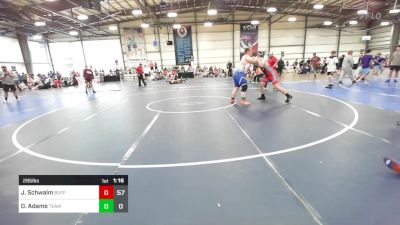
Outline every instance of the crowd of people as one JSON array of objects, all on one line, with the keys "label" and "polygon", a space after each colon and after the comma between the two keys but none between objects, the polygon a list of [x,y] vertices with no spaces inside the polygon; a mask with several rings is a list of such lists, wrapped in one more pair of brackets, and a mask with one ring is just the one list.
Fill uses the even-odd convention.
[{"label": "crowd of people", "polygon": [[[214,78],[219,77],[230,77],[234,75],[234,69],[242,69],[244,74],[244,78],[250,82],[258,82],[262,84],[260,87],[261,93],[260,100],[265,99],[264,89],[267,83],[265,76],[270,76],[267,80],[272,80],[277,81],[279,76],[286,70],[293,69],[299,74],[313,74],[315,79],[318,74],[326,74],[328,79],[328,85],[325,87],[331,89],[334,87],[333,82],[337,77],[341,86],[344,78],[349,78],[353,84],[360,82],[368,83],[368,77],[371,73],[375,75],[381,75],[385,67],[390,67],[390,73],[386,82],[393,82],[397,83],[398,73],[400,70],[400,45],[390,59],[380,53],[373,55],[371,50],[367,50],[356,62],[353,57],[353,51],[349,50],[346,55],[338,57],[336,51],[332,51],[330,56],[322,59],[315,52],[309,59],[299,61],[297,60],[290,66],[289,61],[284,61],[283,57],[277,59],[272,52],[264,57],[261,53],[257,53],[257,63],[247,62],[245,71],[243,68],[243,61],[241,60],[239,67],[234,68],[232,62],[229,60],[224,69],[216,66],[202,66],[192,67],[191,63],[184,65],[160,68],[156,62],[150,62],[131,68],[126,71],[118,69],[108,71],[107,75],[103,69],[92,69],[92,66],[84,68],[82,78],[79,72],[72,71],[69,77],[63,77],[59,72],[49,72],[46,74],[37,74],[36,76],[32,74],[20,73],[16,71],[9,71],[6,66],[2,67],[1,79],[3,83],[4,93],[13,92],[16,97],[18,91],[55,88],[59,88],[73,86],[78,86],[80,79],[84,80],[86,87],[93,87],[93,80],[97,78],[99,82],[104,82],[104,76],[119,76],[123,80],[125,75],[131,75],[138,79],[138,83],[139,87],[147,85],[146,80],[165,80],[171,84],[177,84],[185,82],[185,79],[179,76],[179,73],[193,73],[194,78],[210,77]],[[287,93],[282,90],[273,82],[274,88],[285,94]],[[263,63],[268,65],[268,67],[262,65]]]}]

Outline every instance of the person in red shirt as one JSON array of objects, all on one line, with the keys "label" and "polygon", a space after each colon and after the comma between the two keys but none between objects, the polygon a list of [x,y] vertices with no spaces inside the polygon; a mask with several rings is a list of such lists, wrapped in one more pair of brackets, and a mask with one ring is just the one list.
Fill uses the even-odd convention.
[{"label": "person in red shirt", "polygon": [[278,59],[272,54],[274,53],[270,53],[268,56],[268,62],[269,66],[275,69],[277,65],[278,61]]},{"label": "person in red shirt", "polygon": [[[97,93],[94,90],[94,88],[92,82],[94,78],[94,75],[92,70],[92,66],[91,65],[88,69],[86,65],[84,71],[83,69],[83,74],[85,81],[85,83],[90,85],[91,88],[92,86],[93,92],[93,93]],[[88,85],[86,85],[86,94],[88,94]]]},{"label": "person in red shirt", "polygon": [[318,57],[316,53],[313,53],[313,56],[310,61],[312,67],[314,72],[314,78],[316,78],[317,71],[318,73],[320,69],[320,64],[321,60],[320,57]]},{"label": "person in red shirt", "polygon": [[143,86],[141,84],[142,81],[145,87],[147,84],[145,82],[144,77],[142,64],[140,63],[138,67],[137,66],[136,70],[138,77],[139,87]]}]

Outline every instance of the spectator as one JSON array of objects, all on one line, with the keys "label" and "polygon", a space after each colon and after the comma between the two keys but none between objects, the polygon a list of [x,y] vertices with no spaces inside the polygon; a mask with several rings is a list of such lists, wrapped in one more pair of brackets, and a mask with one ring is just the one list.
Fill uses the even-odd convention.
[{"label": "spectator", "polygon": [[16,92],[16,87],[14,79],[17,77],[12,71],[8,71],[7,67],[5,66],[0,67],[2,68],[3,75],[2,76],[2,80],[4,95],[4,103],[7,103],[8,101],[8,91],[9,93],[10,89],[18,102],[18,96]]},{"label": "spectator", "polygon": [[[83,69],[83,74],[85,81],[85,83],[89,84],[91,87],[93,91],[93,93],[96,93],[94,89],[92,81],[93,81],[94,77],[93,70],[92,72],[92,67],[91,65],[88,69],[86,65],[84,71]],[[88,88],[86,84],[86,94],[88,94]]]},{"label": "spectator", "polygon": [[142,85],[141,82],[143,82],[144,86],[148,85],[145,83],[144,76],[143,68],[141,62],[138,67],[137,66],[136,70],[138,77],[139,87],[143,86]]},{"label": "spectator", "polygon": [[272,54],[274,53],[270,53],[268,56],[268,63],[272,68],[276,68],[278,61],[278,59]]},{"label": "spectator", "polygon": [[231,61],[229,60],[226,67],[228,71],[228,76],[231,77],[232,75],[232,67],[233,65]]},{"label": "spectator", "polygon": [[277,63],[277,72],[281,75],[283,70],[285,66],[285,63],[283,59],[281,58],[280,58]]},{"label": "spectator", "polygon": [[313,56],[310,61],[312,70],[313,70],[314,76],[315,79],[317,74],[318,73],[320,72],[320,65],[321,61],[320,57],[317,56],[317,53],[313,53]]}]

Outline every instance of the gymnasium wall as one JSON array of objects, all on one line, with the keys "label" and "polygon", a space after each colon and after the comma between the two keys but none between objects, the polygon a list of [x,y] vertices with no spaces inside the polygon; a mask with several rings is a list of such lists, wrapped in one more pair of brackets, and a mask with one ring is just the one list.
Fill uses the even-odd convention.
[{"label": "gymnasium wall", "polygon": [[[339,29],[335,26],[323,26],[324,18],[310,17],[300,16],[296,16],[297,22],[288,22],[289,15],[284,16],[276,15],[272,18],[271,34],[269,34],[268,19],[264,13],[237,12],[233,15],[229,13],[218,14],[215,18],[209,17],[204,12],[196,14],[198,21],[221,19],[225,22],[209,27],[204,27],[203,23],[195,23],[195,13],[180,14],[177,18],[170,18],[162,21],[166,24],[179,23],[192,26],[192,40],[194,60],[193,65],[208,66],[216,65],[224,68],[229,59],[236,64],[240,62],[239,53],[240,21],[260,20],[258,37],[259,41],[259,50],[273,53],[279,58],[283,50],[284,60],[292,63],[297,59],[310,58],[315,51],[321,58],[329,56],[332,50],[339,50],[339,55],[345,54],[350,49],[354,50],[354,54],[357,58],[361,49],[366,49],[366,43],[361,40],[361,36],[366,35],[365,26],[362,22],[354,26],[348,25],[342,29],[339,40]],[[90,39],[84,37],[83,40],[87,64],[99,69],[107,70],[122,66],[123,61],[118,31],[108,31],[115,34],[115,37],[98,37]],[[84,68],[85,62],[79,38],[57,34],[48,37],[56,42],[50,43],[50,49],[54,62],[55,70],[67,75],[72,70],[80,71]],[[159,35],[153,27],[144,30],[146,56],[148,61],[156,61],[160,66],[162,58],[164,67],[170,67],[175,65],[175,57],[174,46],[165,45],[167,40],[173,40],[172,30],[163,25]],[[378,27],[370,31],[372,39],[369,43],[369,48],[387,54],[389,50],[392,25],[385,27]],[[30,44],[31,48],[35,49],[33,55],[34,69],[35,73],[40,70],[47,70],[48,65],[44,59],[48,57],[43,53],[45,48],[39,44]],[[12,54],[18,53],[20,57],[12,56],[2,59],[0,61],[15,61],[19,67],[24,68],[17,40],[2,38],[9,41],[1,41],[5,49],[17,46],[18,50],[11,50]],[[139,28],[145,20],[120,23],[121,36],[125,28]],[[237,24],[231,24],[233,16]],[[153,46],[155,39],[160,45]],[[108,26],[100,28],[108,30]],[[115,60],[118,60],[118,65],[115,65]]]},{"label": "gymnasium wall", "polygon": [[[305,36],[306,20],[306,16],[296,16],[297,22],[288,22],[288,15],[280,18],[276,16],[272,18],[272,22],[271,41],[268,40],[269,35],[268,22],[262,14],[251,16],[245,12],[235,12],[235,20],[241,21],[248,21],[252,18],[256,18],[260,20],[259,31],[258,35],[259,39],[259,50],[264,51],[271,52],[280,57],[282,50],[285,54],[284,59],[292,63],[297,59],[300,60],[304,57],[309,59],[315,51],[321,57],[329,57],[331,50],[338,50],[339,32],[338,27],[332,26],[326,27],[322,25],[324,18],[308,17],[307,26],[307,32]],[[216,65],[224,68],[229,59],[237,64],[240,60],[239,53],[240,24],[225,24],[215,25],[211,27],[204,27],[202,23],[196,24],[194,20],[194,13],[186,13],[178,16],[175,20],[176,24],[182,21],[191,21],[182,25],[191,25],[194,56],[194,66],[198,63],[202,66],[207,66]],[[155,36],[153,27],[144,30],[146,43],[147,57],[149,61],[156,61],[160,63],[162,57],[164,66],[169,67],[175,65],[175,59],[174,46],[167,46],[168,34],[166,27],[163,27],[160,31],[160,40],[158,40],[157,30]],[[361,49],[365,49],[365,43],[360,38],[367,33],[361,29],[365,24],[361,24],[343,28],[341,33],[339,53],[344,55],[350,49],[354,50],[354,54],[357,58]],[[121,24],[121,27],[140,27],[140,22],[131,22],[129,23]],[[204,21],[206,14],[197,13],[198,20]],[[161,54],[158,46],[152,46],[154,40],[160,41],[161,47]],[[228,17],[228,23],[233,17],[225,14],[218,17]],[[173,40],[172,30],[170,29],[169,39]],[[197,27],[197,37],[196,34],[196,25]],[[171,23],[175,21],[171,19]]]},{"label": "gymnasium wall", "polygon": [[48,48],[46,43],[32,41],[28,41],[28,44],[30,51],[31,56],[33,73],[35,74],[42,73],[46,73],[52,70],[50,58]]},{"label": "gymnasium wall", "polygon": [[0,48],[2,53],[0,55],[0,64],[3,65],[7,66],[9,70],[11,70],[11,66],[15,66],[17,71],[20,72],[26,72],[24,61],[23,59],[21,50],[17,39],[16,38],[0,37]]},{"label": "gymnasium wall", "polygon": [[384,27],[376,27],[378,28],[370,30],[371,39],[369,43],[368,47],[376,52],[380,52],[385,55],[390,53],[390,45],[392,34],[392,30],[393,26],[386,26]]}]

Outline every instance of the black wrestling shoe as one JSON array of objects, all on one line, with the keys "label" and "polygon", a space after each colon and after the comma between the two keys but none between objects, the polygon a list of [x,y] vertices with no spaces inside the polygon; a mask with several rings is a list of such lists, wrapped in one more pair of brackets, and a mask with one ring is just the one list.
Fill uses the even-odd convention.
[{"label": "black wrestling shoe", "polygon": [[324,88],[332,89],[333,85],[329,84],[329,85]]},{"label": "black wrestling shoe", "polygon": [[266,100],[265,95],[261,95],[262,96],[256,99],[258,100]]},{"label": "black wrestling shoe", "polygon": [[289,103],[293,97],[293,96],[289,94],[285,95],[287,96],[287,98],[285,102],[285,103]]},{"label": "black wrestling shoe", "polygon": [[343,82],[341,81],[338,82],[339,85],[343,85]]}]

